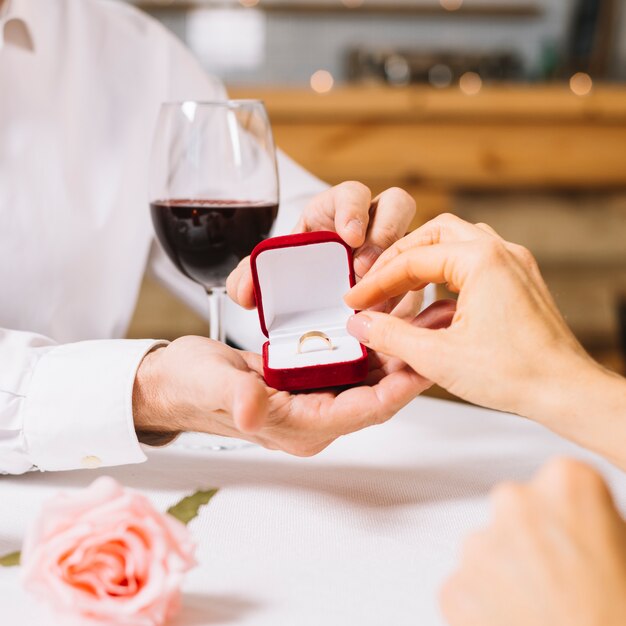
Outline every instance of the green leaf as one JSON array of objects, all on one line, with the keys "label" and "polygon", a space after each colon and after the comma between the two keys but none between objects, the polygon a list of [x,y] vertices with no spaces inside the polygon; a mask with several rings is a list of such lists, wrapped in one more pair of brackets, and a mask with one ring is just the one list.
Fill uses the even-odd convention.
[{"label": "green leaf", "polygon": [[17,552],[10,553],[0,558],[0,566],[9,567],[18,566],[20,563],[21,551],[15,551]]},{"label": "green leaf", "polygon": [[219,489],[211,489],[207,490],[200,490],[191,495],[186,497],[168,509],[167,513],[173,516],[184,524],[186,524],[196,517],[201,506],[206,505],[217,492]]}]

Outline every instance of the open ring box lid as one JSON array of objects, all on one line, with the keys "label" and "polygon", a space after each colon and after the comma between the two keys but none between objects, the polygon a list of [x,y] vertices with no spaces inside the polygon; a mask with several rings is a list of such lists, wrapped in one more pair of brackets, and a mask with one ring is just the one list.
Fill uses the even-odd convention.
[{"label": "open ring box lid", "polygon": [[[347,332],[346,323],[354,311],[343,302],[343,297],[354,283],[352,250],[339,236],[331,232],[322,231],[270,238],[257,245],[251,256],[251,264],[257,308],[263,333],[270,339],[263,346],[264,377],[268,385],[277,389],[290,391],[348,385],[363,382],[368,372],[366,348]],[[297,353],[300,337],[309,331],[321,331],[329,337],[333,345],[332,351],[321,338],[312,338],[302,344],[302,353]]]}]

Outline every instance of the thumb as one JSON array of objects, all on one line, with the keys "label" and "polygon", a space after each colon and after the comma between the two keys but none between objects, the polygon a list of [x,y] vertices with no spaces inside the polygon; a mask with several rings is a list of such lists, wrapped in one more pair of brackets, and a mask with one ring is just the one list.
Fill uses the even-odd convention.
[{"label": "thumb", "polygon": [[250,257],[245,257],[231,273],[228,277],[226,283],[227,293],[232,300],[241,306],[247,309],[254,309],[256,306],[252,273],[250,263]]},{"label": "thumb", "polygon": [[397,357],[409,365],[418,373],[435,382],[433,375],[433,366],[439,360],[443,341],[442,331],[419,327],[392,315],[371,311],[355,314],[349,319],[347,327],[348,332],[369,348],[387,355]]},{"label": "thumb", "polygon": [[231,370],[227,379],[224,400],[225,406],[230,409],[234,425],[240,431],[246,433],[254,433],[261,429],[269,415],[269,403],[264,386],[253,373],[246,372],[239,370]]}]

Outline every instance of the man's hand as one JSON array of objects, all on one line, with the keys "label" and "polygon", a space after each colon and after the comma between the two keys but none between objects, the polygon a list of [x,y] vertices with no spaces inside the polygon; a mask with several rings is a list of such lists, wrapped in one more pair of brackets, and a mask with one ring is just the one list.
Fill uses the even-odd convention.
[{"label": "man's hand", "polygon": [[[348,389],[333,389],[293,394],[268,387],[262,377],[262,360],[259,355],[235,350],[225,345],[205,338],[189,336],[181,338],[147,355],[140,366],[135,383],[133,398],[135,426],[138,432],[164,434],[190,430],[246,439],[272,449],[280,449],[299,456],[309,456],[322,450],[339,436],[385,421],[431,384],[398,359],[370,353],[370,373],[364,385]],[[454,309],[445,304],[420,315],[414,324],[439,327],[449,323]]]},{"label": "man's hand", "polygon": [[602,477],[588,466],[573,460],[556,460],[547,465],[528,485],[509,484],[498,487],[493,494],[493,515],[490,527],[466,539],[459,569],[445,584],[441,592],[441,607],[450,626],[621,626],[626,624],[626,524],[617,511]]},{"label": "man's hand", "polygon": [[[415,214],[415,203],[409,194],[398,188],[388,189],[373,199],[370,190],[363,184],[356,182],[344,182],[321,193],[313,198],[301,218],[293,233],[327,230],[337,232],[346,243],[356,250],[354,263],[356,278],[360,279],[370,268],[383,251],[404,236]],[[255,307],[255,302],[249,258],[247,256],[230,275],[227,282],[228,295],[241,306],[250,309]],[[397,304],[398,298],[392,304]]]}]

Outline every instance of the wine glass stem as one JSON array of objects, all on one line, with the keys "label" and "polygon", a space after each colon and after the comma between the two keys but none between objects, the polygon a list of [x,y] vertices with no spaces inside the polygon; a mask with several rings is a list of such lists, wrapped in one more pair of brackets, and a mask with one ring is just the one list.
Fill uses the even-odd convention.
[{"label": "wine glass stem", "polygon": [[210,339],[225,343],[225,330],[223,322],[223,317],[226,293],[225,287],[215,287],[206,289],[209,303]]}]

